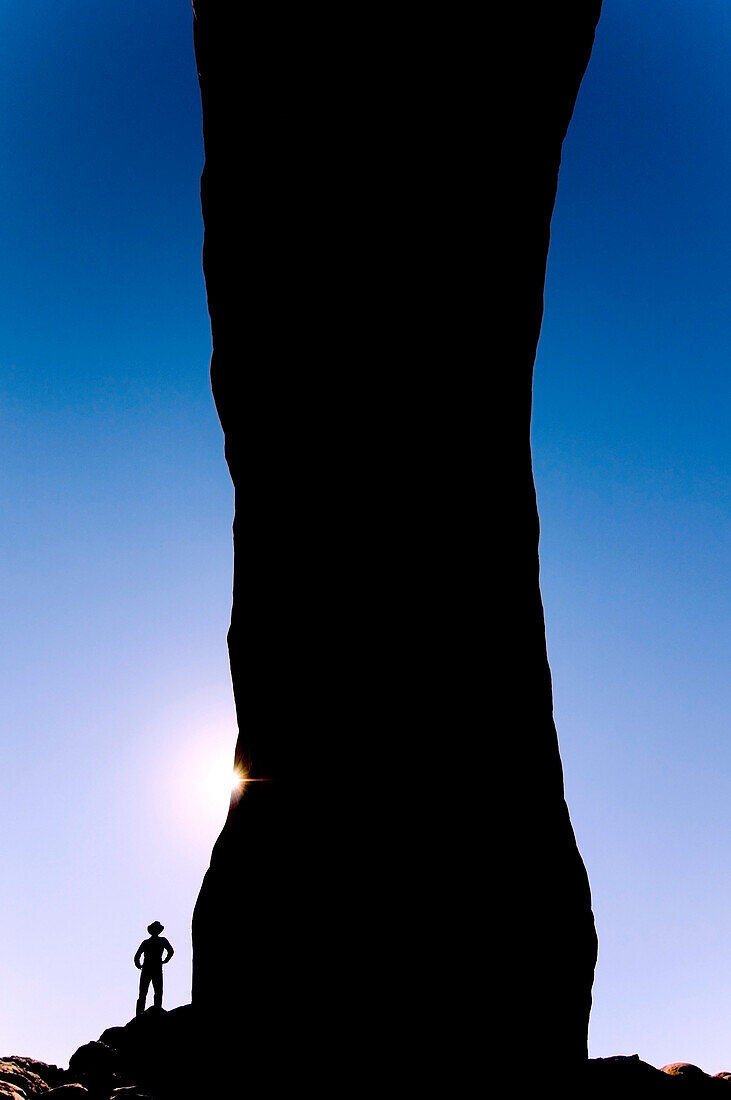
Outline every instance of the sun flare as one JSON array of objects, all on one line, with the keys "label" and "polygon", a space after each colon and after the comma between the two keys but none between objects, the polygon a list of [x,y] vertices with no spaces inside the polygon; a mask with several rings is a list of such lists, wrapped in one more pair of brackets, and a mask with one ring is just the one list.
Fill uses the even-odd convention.
[{"label": "sun flare", "polygon": [[197,768],[196,781],[200,799],[213,808],[220,808],[230,798],[240,798],[247,780],[246,771],[239,765],[232,767],[231,756],[227,751],[211,755]]},{"label": "sun flare", "polygon": [[191,740],[181,753],[175,768],[168,773],[172,816],[176,822],[176,829],[188,836],[205,837],[206,843],[213,842],[223,826],[231,807],[240,801],[252,780],[244,763],[234,760],[234,735],[228,732],[214,739],[210,736],[201,735]]}]

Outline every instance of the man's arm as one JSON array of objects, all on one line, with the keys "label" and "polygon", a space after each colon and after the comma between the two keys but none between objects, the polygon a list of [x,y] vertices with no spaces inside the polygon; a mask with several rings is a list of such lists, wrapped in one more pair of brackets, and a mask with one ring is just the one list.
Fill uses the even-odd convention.
[{"label": "man's arm", "polygon": [[134,957],[134,961],[135,965],[138,969],[141,969],[141,958],[144,953],[144,941],[138,949]]},{"label": "man's arm", "polygon": [[170,943],[166,938],[162,938],[163,945],[168,952],[167,957],[162,960],[163,964],[168,963],[173,956],[174,951]]}]

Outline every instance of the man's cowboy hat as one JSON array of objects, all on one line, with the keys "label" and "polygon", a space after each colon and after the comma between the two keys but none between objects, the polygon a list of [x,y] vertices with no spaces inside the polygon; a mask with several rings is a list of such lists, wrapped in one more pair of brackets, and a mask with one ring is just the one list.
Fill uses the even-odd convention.
[{"label": "man's cowboy hat", "polygon": [[148,932],[152,935],[159,933],[163,931],[164,927],[159,921],[155,921],[147,927]]}]

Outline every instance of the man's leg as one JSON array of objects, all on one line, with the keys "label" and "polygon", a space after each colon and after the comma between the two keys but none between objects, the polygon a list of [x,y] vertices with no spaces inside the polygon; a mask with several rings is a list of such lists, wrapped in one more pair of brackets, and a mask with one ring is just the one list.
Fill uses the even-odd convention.
[{"label": "man's leg", "polygon": [[151,978],[154,992],[154,1006],[157,1008],[162,1008],[163,984],[162,968],[160,970],[154,973]]},{"label": "man's leg", "polygon": [[144,1012],[146,999],[151,977],[151,975],[143,969],[140,978],[139,995],[136,1008],[136,1015],[140,1015]]}]

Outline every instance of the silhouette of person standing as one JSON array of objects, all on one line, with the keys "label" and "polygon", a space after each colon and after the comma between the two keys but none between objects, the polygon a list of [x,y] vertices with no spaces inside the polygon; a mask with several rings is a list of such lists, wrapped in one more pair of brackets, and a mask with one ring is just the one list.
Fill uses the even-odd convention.
[{"label": "silhouette of person standing", "polygon": [[[164,927],[160,922],[154,921],[147,929],[151,936],[141,943],[134,957],[134,963],[142,972],[140,978],[139,996],[136,1008],[136,1015],[141,1015],[145,1010],[145,1004],[150,982],[153,986],[154,996],[154,1005],[157,1009],[162,1007],[163,984],[162,966],[172,958],[174,951],[168,940],[160,935]],[[163,952],[168,952],[164,959]]]}]

